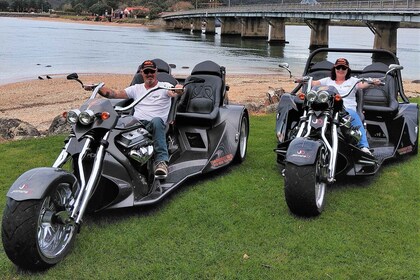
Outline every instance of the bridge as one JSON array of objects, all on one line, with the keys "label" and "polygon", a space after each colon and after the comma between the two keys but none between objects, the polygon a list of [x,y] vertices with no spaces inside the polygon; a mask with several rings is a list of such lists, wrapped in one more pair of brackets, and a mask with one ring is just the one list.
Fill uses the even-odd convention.
[{"label": "bridge", "polygon": [[309,49],[315,49],[321,47],[328,47],[329,35],[329,25],[333,22],[339,25],[341,21],[352,22],[363,22],[374,34],[373,48],[390,50],[396,54],[397,42],[397,30],[402,22],[420,27],[420,0],[388,0],[356,1],[324,2],[314,5],[308,5],[293,3],[285,3],[281,0],[280,4],[248,5],[232,6],[190,10],[170,13],[165,13],[162,17],[166,24],[167,29],[174,29],[191,30],[195,32],[215,33],[216,25],[221,24],[221,35],[239,35],[243,38],[263,38],[272,43],[286,44],[285,26],[288,21],[305,22],[311,30],[311,35]]}]

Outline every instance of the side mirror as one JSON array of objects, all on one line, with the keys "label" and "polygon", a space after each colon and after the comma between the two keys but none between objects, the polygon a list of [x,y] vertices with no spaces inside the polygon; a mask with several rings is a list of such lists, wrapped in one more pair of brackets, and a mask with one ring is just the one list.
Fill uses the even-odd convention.
[{"label": "side mirror", "polygon": [[390,64],[388,68],[390,69],[386,72],[385,76],[389,75],[388,74],[397,70],[402,70],[404,67],[402,65],[396,64]]},{"label": "side mirror", "polygon": [[402,70],[404,67],[402,65],[396,64],[390,64],[389,66],[389,70],[395,71],[396,70]]},{"label": "side mirror", "polygon": [[83,83],[79,80],[78,75],[77,73],[72,73],[68,75],[67,78],[69,80],[75,80],[81,84],[82,86],[83,87],[84,87]]},{"label": "side mirror", "polygon": [[289,68],[289,64],[287,63],[281,63],[280,62],[279,67],[284,69],[288,71],[290,76],[288,77],[290,78],[292,77],[291,70]]}]

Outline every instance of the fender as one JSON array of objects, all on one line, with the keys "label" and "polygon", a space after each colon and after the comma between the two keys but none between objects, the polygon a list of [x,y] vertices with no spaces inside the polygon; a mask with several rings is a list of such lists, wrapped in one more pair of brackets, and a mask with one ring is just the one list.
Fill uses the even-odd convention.
[{"label": "fender", "polygon": [[[282,95],[277,107],[276,112],[277,112],[276,117],[276,135],[279,142],[283,142],[287,140],[287,130],[290,129],[290,125],[293,120],[297,122],[299,121],[299,117],[298,113],[299,109],[295,101],[297,100],[295,96],[287,94]],[[291,113],[295,111],[295,114]]]},{"label": "fender", "polygon": [[45,196],[48,191],[59,182],[61,183],[66,182],[72,185],[77,183],[77,178],[72,174],[62,169],[50,167],[42,167],[40,168],[35,168],[27,171],[20,176],[13,184],[8,191],[7,196],[15,200],[20,201],[28,200],[33,199],[40,199]]},{"label": "fender", "polygon": [[303,138],[302,137],[293,139],[288,148],[286,153],[285,162],[292,163],[299,166],[310,165],[314,164],[316,160],[319,149],[324,145],[322,141],[315,139]]}]

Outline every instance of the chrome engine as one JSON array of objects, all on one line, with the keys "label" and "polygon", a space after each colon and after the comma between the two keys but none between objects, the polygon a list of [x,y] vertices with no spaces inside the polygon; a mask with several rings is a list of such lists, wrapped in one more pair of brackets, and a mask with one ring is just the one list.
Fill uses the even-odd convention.
[{"label": "chrome engine", "polygon": [[129,150],[128,155],[133,159],[137,161],[142,164],[145,164],[153,155],[154,150],[152,138],[150,133],[146,129],[142,128],[138,128],[138,129],[121,134],[121,135],[117,141],[121,145]]}]

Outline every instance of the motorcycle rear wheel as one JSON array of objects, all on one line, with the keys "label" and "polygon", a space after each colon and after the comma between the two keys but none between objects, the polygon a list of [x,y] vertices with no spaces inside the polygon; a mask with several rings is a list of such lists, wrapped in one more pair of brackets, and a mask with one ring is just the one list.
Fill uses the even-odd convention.
[{"label": "motorcycle rear wheel", "polygon": [[322,148],[318,154],[316,162],[312,165],[298,166],[290,163],[286,163],[285,170],[285,187],[284,189],[286,202],[291,212],[296,215],[306,217],[310,217],[317,216],[322,213],[326,203],[325,195],[327,186],[326,179],[327,170],[326,165],[326,155]]},{"label": "motorcycle rear wheel", "polygon": [[70,203],[74,203],[74,197],[69,183],[59,182],[41,199],[33,200],[17,201],[8,197],[2,221],[2,240],[5,251],[10,260],[18,266],[24,269],[33,270],[44,270],[54,265],[63,259],[70,251],[75,239],[78,227],[74,224],[60,222],[56,214],[60,213],[66,216],[70,210]]},{"label": "motorcycle rear wheel", "polygon": [[247,115],[243,114],[241,118],[240,128],[239,135],[239,141],[237,151],[234,158],[234,161],[238,163],[242,163],[245,159],[247,150],[247,145],[249,133],[249,123]]}]

